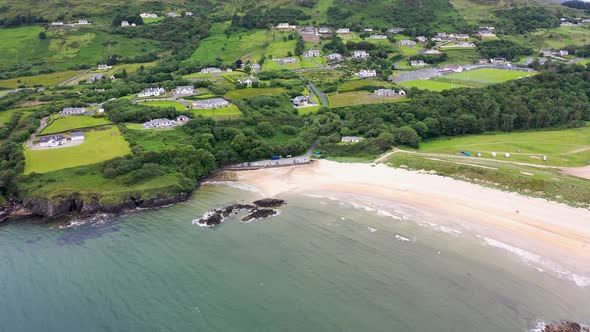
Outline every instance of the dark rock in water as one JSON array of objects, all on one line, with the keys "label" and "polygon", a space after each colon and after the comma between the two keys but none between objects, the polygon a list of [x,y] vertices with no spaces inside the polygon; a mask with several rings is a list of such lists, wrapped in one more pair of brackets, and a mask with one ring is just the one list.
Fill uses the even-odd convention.
[{"label": "dark rock in water", "polygon": [[543,332],[590,332],[590,327],[580,325],[580,324],[573,322],[563,321],[563,322],[548,324],[543,330]]},{"label": "dark rock in water", "polygon": [[278,207],[283,205],[287,203],[283,200],[279,199],[266,198],[264,199],[259,200],[252,202],[256,205],[260,207]]},{"label": "dark rock in water", "polygon": [[223,220],[223,211],[221,210],[213,210],[206,216],[198,221],[198,223],[203,225],[212,226],[219,225]]},{"label": "dark rock in water", "polygon": [[223,217],[227,217],[233,213],[238,213],[241,211],[245,211],[243,210],[249,211],[253,209],[256,209],[256,206],[252,205],[244,204],[234,204],[236,205],[231,205],[224,208],[223,211]]},{"label": "dark rock in water", "polygon": [[260,219],[267,218],[273,216],[278,213],[274,210],[270,209],[256,209],[251,211],[248,215],[243,218],[242,219],[243,222],[247,222],[256,219]]}]

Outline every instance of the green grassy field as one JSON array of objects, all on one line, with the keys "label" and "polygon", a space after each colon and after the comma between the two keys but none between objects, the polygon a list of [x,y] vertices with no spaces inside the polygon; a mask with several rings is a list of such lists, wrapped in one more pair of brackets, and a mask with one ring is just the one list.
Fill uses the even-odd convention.
[{"label": "green grassy field", "polygon": [[[420,152],[451,154],[459,153],[461,151],[469,151],[474,155],[478,152],[482,153],[482,158],[492,159],[491,152],[498,153],[496,159],[505,160],[504,153],[511,153],[510,161],[515,161],[556,166],[584,166],[590,164],[590,127],[573,129],[548,131],[534,131],[514,133],[505,133],[493,135],[474,135],[445,139],[439,139],[422,142],[420,146]],[[548,162],[541,161],[543,154],[548,156]]]},{"label": "green grassy field", "polygon": [[389,82],[383,81],[376,79],[351,79],[339,85],[338,90],[340,92],[347,92],[356,91],[356,89],[366,86],[375,86],[392,87],[393,85]]},{"label": "green grassy field", "polygon": [[407,88],[415,87],[420,89],[424,89],[434,91],[441,91],[456,88],[462,88],[469,87],[459,84],[429,80],[414,80],[410,81],[406,81],[398,84]]},{"label": "green grassy field", "polygon": [[469,82],[489,83],[490,84],[506,82],[506,81],[532,76],[537,73],[497,69],[491,68],[483,68],[485,69],[480,69],[447,75],[441,78],[455,81],[460,84],[462,81]]},{"label": "green grassy field", "polygon": [[482,57],[476,50],[472,49],[445,49],[444,51],[447,55],[447,60],[441,63],[440,65],[455,64],[461,65],[473,63],[477,59]]},{"label": "green grassy field", "polygon": [[93,127],[101,126],[111,124],[113,123],[104,117],[80,116],[69,116],[67,117],[56,117],[51,124],[46,127],[41,133],[43,135],[58,133],[79,129]]},{"label": "green grassy field", "polygon": [[319,106],[312,106],[308,107],[300,108],[297,109],[297,114],[300,115],[305,115],[317,112],[321,107],[321,106],[317,105]]},{"label": "green grassy field", "polygon": [[123,137],[117,127],[110,127],[112,128],[102,130],[86,131],[85,134],[86,138],[83,144],[73,147],[42,150],[33,150],[25,149],[25,174],[29,174],[33,172],[42,173],[84,165],[88,165],[111,159],[128,154],[131,152],[128,142]]},{"label": "green grassy field", "polygon": [[387,165],[418,170],[434,170],[439,175],[451,177],[458,180],[471,182],[481,185],[507,191],[514,191],[526,195],[548,199],[566,203],[576,206],[590,207],[590,180],[564,175],[554,169],[548,169],[497,162],[490,160],[478,158],[469,159],[447,156],[434,158],[418,154],[408,153],[395,153],[387,159]]},{"label": "green grassy field", "polygon": [[238,100],[263,95],[275,96],[284,93],[286,90],[283,88],[248,88],[244,89],[238,89],[230,91],[224,96],[229,99]]},{"label": "green grassy field", "polygon": [[0,126],[8,122],[16,112],[21,111],[25,111],[29,109],[23,108],[17,108],[15,109],[11,109],[3,111],[0,111]]},{"label": "green grassy field", "polygon": [[176,110],[183,111],[187,109],[186,106],[181,103],[177,101],[163,100],[159,101],[152,101],[142,102],[138,104],[143,105],[155,107],[174,107]]},{"label": "green grassy field", "polygon": [[334,94],[329,95],[330,105],[332,107],[338,107],[358,105],[366,104],[381,103],[387,103],[398,102],[408,100],[404,97],[376,97],[373,93],[366,91],[353,91],[355,92],[350,92]]},{"label": "green grassy field", "polygon": [[222,120],[234,119],[242,116],[242,113],[236,105],[229,105],[231,106],[221,108],[213,109],[192,109],[193,114],[198,116],[200,115],[206,117],[210,117],[215,119]]},{"label": "green grassy field", "polygon": [[[47,74],[43,74],[32,76],[18,77],[4,80],[0,80],[0,88],[16,88],[20,86],[24,86],[31,87],[39,85],[48,86],[54,86],[80,74],[83,71],[70,70]],[[76,85],[79,82],[75,82]]]},{"label": "green grassy field", "polygon": [[133,130],[128,131],[125,135],[125,137],[130,143],[139,145],[146,151],[159,151],[180,145],[192,145],[192,138],[186,134],[181,128],[173,128],[169,130],[143,130],[140,124],[127,124],[126,127]]}]

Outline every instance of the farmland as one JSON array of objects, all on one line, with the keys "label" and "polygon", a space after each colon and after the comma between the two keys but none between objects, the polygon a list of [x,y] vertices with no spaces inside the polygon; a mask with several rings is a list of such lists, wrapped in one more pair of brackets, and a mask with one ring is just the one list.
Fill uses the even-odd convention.
[{"label": "farmland", "polygon": [[247,88],[245,89],[240,89],[229,91],[225,96],[226,98],[237,100],[249,98],[262,95],[266,95],[273,96],[281,94],[287,91],[283,88]]},{"label": "farmland", "polygon": [[108,129],[89,131],[85,132],[85,140],[83,144],[72,147],[41,150],[25,150],[25,174],[29,174],[33,172],[40,173],[44,173],[56,170],[84,165],[94,164],[103,161],[128,154],[131,152],[129,145],[123,137],[117,127],[112,127]]},{"label": "farmland", "polygon": [[[516,133],[504,133],[492,135],[474,135],[445,139],[439,139],[423,142],[420,146],[420,151],[429,153],[454,154],[464,151],[469,151],[473,154],[478,152],[482,153],[482,158],[491,158],[491,152],[497,152],[498,158],[505,160],[503,153],[511,153],[510,160],[538,164],[558,166],[586,166],[590,159],[590,127],[574,129],[547,131],[535,131]],[[547,155],[548,162],[542,161],[542,155]]]},{"label": "farmland", "polygon": [[376,96],[372,93],[367,91],[356,91],[352,92],[333,94],[329,96],[330,102],[330,106],[335,107],[351,106],[364,104],[381,103],[400,102],[398,101],[408,100],[404,97],[380,97]]},{"label": "farmland", "polygon": [[66,117],[58,117],[53,120],[41,133],[43,135],[65,132],[71,130],[95,127],[111,124],[110,121],[103,117],[81,116],[70,116]]},{"label": "farmland", "polygon": [[226,107],[213,109],[193,109],[192,111],[196,116],[200,116],[209,117],[219,120],[224,120],[237,118],[241,116],[242,114],[238,107],[235,105],[231,105]]},{"label": "farmland", "polygon": [[441,82],[432,80],[414,80],[410,81],[406,81],[398,84],[407,88],[415,87],[421,89],[436,91],[441,91],[456,88],[463,88],[468,87],[463,85],[454,83]]},{"label": "farmland", "polygon": [[20,86],[32,87],[35,86],[54,86],[80,74],[83,71],[69,70],[64,71],[56,72],[55,73],[43,74],[32,76],[27,76],[12,78],[10,79],[0,80],[0,88],[16,88]]},{"label": "farmland", "polygon": [[177,110],[181,111],[186,110],[186,106],[181,103],[177,101],[166,100],[163,100],[159,101],[153,101],[141,102],[140,104],[149,106],[158,107],[173,107]]}]

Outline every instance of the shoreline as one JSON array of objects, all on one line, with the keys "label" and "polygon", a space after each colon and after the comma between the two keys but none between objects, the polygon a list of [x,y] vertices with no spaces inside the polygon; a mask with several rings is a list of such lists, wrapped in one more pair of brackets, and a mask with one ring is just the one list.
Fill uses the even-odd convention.
[{"label": "shoreline", "polygon": [[365,200],[393,210],[401,204],[416,209],[419,213],[416,217],[446,227],[460,227],[461,231],[483,239],[484,243],[493,240],[496,246],[517,255],[526,254],[545,260],[548,265],[572,271],[576,283],[590,286],[590,210],[572,207],[564,204],[510,192],[506,192],[442,176],[390,167],[385,165],[355,164],[344,164],[323,160],[305,166],[237,172],[238,182],[257,188],[265,197],[277,197],[290,194],[300,194],[333,197],[340,200]]}]

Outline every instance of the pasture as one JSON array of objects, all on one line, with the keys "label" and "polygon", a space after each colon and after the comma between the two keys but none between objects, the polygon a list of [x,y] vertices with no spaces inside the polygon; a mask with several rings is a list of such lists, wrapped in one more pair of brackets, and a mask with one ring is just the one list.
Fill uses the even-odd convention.
[{"label": "pasture", "polygon": [[102,126],[112,124],[106,117],[78,116],[70,116],[66,117],[57,117],[40,133],[43,135],[58,133],[79,129]]},{"label": "pasture", "polygon": [[429,80],[414,80],[410,81],[406,81],[398,84],[404,87],[409,88],[415,87],[421,89],[429,90],[434,91],[441,91],[456,88],[463,88],[468,87],[460,84],[459,84]]},{"label": "pasture", "polygon": [[137,104],[155,107],[174,107],[176,110],[183,111],[187,109],[186,106],[181,103],[177,101],[166,100],[163,100],[159,101],[153,101],[141,102]]},{"label": "pasture", "polygon": [[[472,135],[453,138],[444,138],[427,141],[420,144],[420,152],[448,154],[456,154],[462,151],[469,151],[473,155],[478,152],[482,153],[483,158],[491,158],[491,152],[497,152],[497,159],[515,161],[556,166],[584,166],[590,164],[590,126],[576,129],[535,131],[512,133],[503,133],[488,135]],[[507,160],[503,153],[510,153],[511,157]],[[547,163],[542,160],[543,154],[548,157]]]},{"label": "pasture", "polygon": [[[54,86],[59,84],[73,77],[82,73],[82,71],[72,70],[65,70],[67,71],[54,72],[56,73],[43,74],[32,76],[15,77],[10,79],[0,80],[0,88],[16,88],[20,86],[32,87],[35,86]],[[76,80],[75,84],[79,83]]]},{"label": "pasture", "polygon": [[367,86],[383,87],[387,88],[391,88],[393,85],[389,82],[379,80],[375,79],[361,79],[353,78],[341,84],[338,88],[338,92],[348,92],[355,91],[359,88]]},{"label": "pasture", "polygon": [[229,91],[225,96],[226,98],[236,100],[244,99],[264,95],[273,96],[283,94],[286,90],[283,88],[276,88],[253,88],[237,89]]},{"label": "pasture", "polygon": [[508,70],[488,68],[474,70],[461,72],[443,76],[442,78],[455,81],[461,84],[461,81],[470,82],[474,82],[492,84],[505,82],[511,80],[532,76],[537,73],[512,70]]},{"label": "pasture", "polygon": [[128,142],[123,137],[116,126],[107,129],[90,131],[85,132],[85,140],[83,144],[72,147],[41,150],[35,150],[25,149],[25,174],[29,174],[33,172],[42,173],[84,165],[94,164],[128,154],[131,152]]},{"label": "pasture", "polygon": [[234,119],[240,117],[242,113],[239,108],[235,105],[231,105],[229,106],[220,108],[212,109],[192,109],[193,114],[199,116],[210,117],[219,120],[225,120]]},{"label": "pasture", "polygon": [[372,93],[367,91],[355,91],[351,92],[341,93],[329,95],[330,105],[332,107],[339,107],[359,105],[365,104],[398,102],[407,100],[407,98],[399,96],[391,97],[382,97],[376,96]]}]

